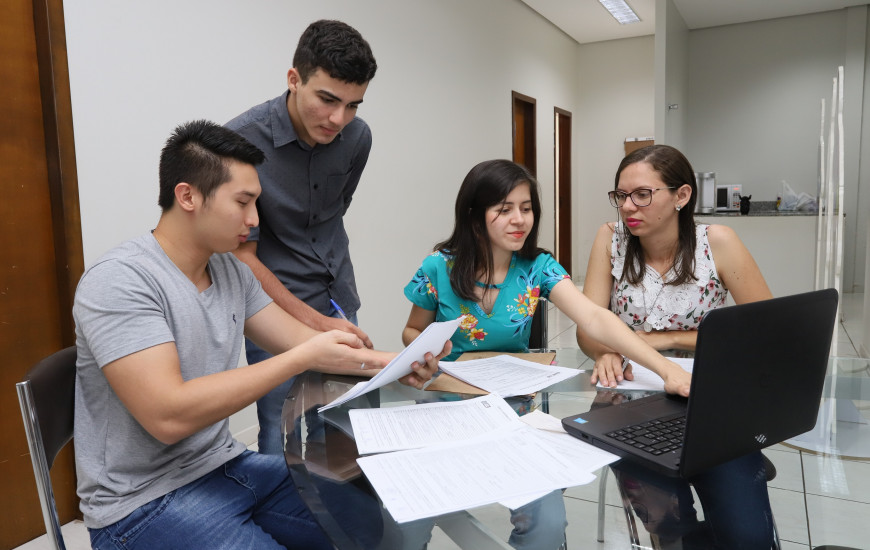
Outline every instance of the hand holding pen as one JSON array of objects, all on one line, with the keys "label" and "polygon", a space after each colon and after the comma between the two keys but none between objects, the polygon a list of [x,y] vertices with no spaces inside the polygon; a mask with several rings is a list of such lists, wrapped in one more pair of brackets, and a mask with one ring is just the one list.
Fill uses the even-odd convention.
[{"label": "hand holding pen", "polygon": [[338,318],[325,316],[320,316],[320,326],[313,327],[322,331],[335,330],[341,330],[345,332],[349,332],[354,334],[361,339],[365,347],[373,350],[373,345],[368,335],[357,326],[349,320],[347,316],[343,310],[334,300],[330,299],[330,303],[339,316]]}]

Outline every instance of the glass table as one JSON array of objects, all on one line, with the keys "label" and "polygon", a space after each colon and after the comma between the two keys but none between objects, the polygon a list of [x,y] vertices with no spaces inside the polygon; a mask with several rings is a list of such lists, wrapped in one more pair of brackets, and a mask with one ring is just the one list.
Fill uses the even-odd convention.
[{"label": "glass table", "polygon": [[[317,408],[343,394],[361,379],[310,372],[298,376],[285,401],[282,422],[285,441],[284,454],[292,476],[304,501],[338,549],[403,548],[402,534],[384,509],[356,463],[358,455],[347,413],[352,408],[384,407],[470,398],[475,396],[418,390],[395,383],[370,392],[334,409],[318,415]],[[765,455],[773,455],[782,478],[769,483],[771,487],[794,482],[789,460],[802,453],[825,456],[835,470],[842,470],[842,461],[857,461],[870,473],[870,425],[866,421],[870,395],[870,362],[863,359],[832,358],[817,426],[814,430],[765,451]],[[534,406],[558,418],[637,398],[649,393],[597,389],[589,383],[592,363],[579,349],[557,350],[556,364],[580,369],[579,375],[549,387],[535,395]],[[511,548],[501,538],[467,511],[436,518],[436,524],[460,547],[478,550]],[[781,510],[777,490],[771,489],[771,499],[781,538],[812,545],[849,543],[830,529],[817,529],[813,536],[812,518],[800,522],[792,518],[795,512]],[[622,486],[618,483],[617,503],[621,496],[630,526],[639,518]],[[622,538],[615,547],[654,548],[661,547],[657,536],[650,536],[648,544]],[[572,540],[569,526],[569,546],[585,548],[594,546],[594,532],[583,531],[581,540]],[[809,494],[805,494],[802,516],[809,518]],[[605,484],[601,482],[597,500],[603,504]],[[847,492],[850,481],[840,477],[841,489]],[[822,480],[832,473],[818,472],[815,476]],[[502,520],[509,527],[507,511]],[[569,524],[574,519],[569,508]],[[817,516],[828,512],[815,510]],[[636,526],[642,536],[644,527]]]}]

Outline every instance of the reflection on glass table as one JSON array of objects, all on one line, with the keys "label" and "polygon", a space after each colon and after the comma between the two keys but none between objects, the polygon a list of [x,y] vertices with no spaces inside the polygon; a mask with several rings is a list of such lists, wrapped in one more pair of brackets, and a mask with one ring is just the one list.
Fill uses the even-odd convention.
[{"label": "reflection on glass table", "polygon": [[[423,391],[396,384],[369,393],[323,415],[316,414],[317,407],[330,402],[358,382],[356,378],[308,373],[299,377],[285,402],[284,411],[285,457],[305,502],[338,548],[404,548],[403,536],[381,504],[355,462],[358,456],[347,412],[351,408],[385,407],[470,398],[475,396]],[[818,429],[789,441],[787,446],[850,457],[864,456],[870,444],[870,428],[866,422],[870,391],[867,360],[841,359],[832,362],[824,394],[830,398],[823,401]],[[556,361],[559,365],[581,369],[580,375],[550,387],[535,396],[534,406],[559,418],[586,411],[595,406],[605,406],[642,397],[647,393],[616,390],[597,390],[588,382],[592,363],[579,349],[558,350]],[[437,524],[462,548],[510,548],[490,530],[504,531],[501,525],[481,524],[471,515],[463,513],[437,518]],[[655,503],[672,502],[672,496],[648,487],[642,491],[631,479],[622,474],[624,482],[618,485],[631,523],[652,524],[658,512],[674,512]],[[774,498],[774,508],[784,540],[794,540],[806,545],[806,527],[801,536],[792,519],[793,512],[781,512]],[[571,536],[571,522],[578,522],[569,510],[569,546],[575,548],[592,547],[595,534],[587,529]],[[847,542],[835,533],[819,532],[812,537],[812,544]],[[766,452],[778,464],[799,454],[780,451]],[[663,547],[654,535],[647,546],[635,541],[636,548]],[[798,515],[814,520],[807,508]],[[507,513],[499,516],[509,531]],[[786,462],[786,475],[795,468]],[[433,475],[437,475],[437,465],[433,465]],[[831,476],[821,471],[818,476]],[[599,497],[603,501],[603,489]]]},{"label": "reflection on glass table", "polygon": [[[348,414],[349,409],[397,406],[433,402],[454,401],[478,397],[474,395],[417,390],[395,383],[363,395],[345,404],[318,415],[317,408],[341,395],[359,381],[355,378],[307,372],[297,378],[284,403],[282,427],[285,439],[285,458],[304,501],[338,548],[413,548],[421,546],[415,542],[428,539],[428,532],[415,532],[415,524],[398,526],[383,507],[356,463],[358,455]],[[437,517],[434,522],[461,547],[478,549],[510,547],[471,515],[463,512]],[[570,391],[584,392],[591,399],[595,392],[588,379],[588,374],[581,372],[580,376],[558,385]],[[578,350],[558,351],[556,362],[562,366],[576,368],[588,359]],[[519,406],[539,408],[547,392],[539,392],[533,400],[518,398]],[[431,529],[431,522],[423,522],[422,530]],[[433,465],[432,475],[437,476],[437,465]],[[508,524],[508,513],[504,514],[504,523]]]},{"label": "reflection on glass table", "polygon": [[870,361],[860,358],[832,357],[829,363],[822,400],[816,425],[811,431],[788,440],[787,444],[799,449],[848,459],[850,458],[863,459],[870,458],[870,423],[868,423],[868,412],[870,405]]}]

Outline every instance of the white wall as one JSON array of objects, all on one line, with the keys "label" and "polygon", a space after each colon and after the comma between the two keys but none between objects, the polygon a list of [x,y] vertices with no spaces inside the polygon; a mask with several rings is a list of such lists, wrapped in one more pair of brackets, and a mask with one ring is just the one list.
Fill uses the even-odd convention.
[{"label": "white wall", "polygon": [[[511,157],[511,90],[537,98],[538,166],[547,217],[553,216],[553,106],[575,111],[577,44],[518,0],[437,1],[379,0],[375,3],[344,0],[316,2],[257,0],[243,3],[229,0],[179,2],[160,0],[140,4],[95,0],[86,3],[66,2],[65,11],[85,259],[86,266],[113,245],[152,228],[157,220],[157,165],[161,146],[177,123],[202,116],[222,123],[251,106],[281,94],[298,36],[313,19],[338,18],[356,27],[370,43],[380,66],[359,113],[373,128],[374,145],[368,166],[346,220],[362,301],[361,322],[379,349],[400,349],[400,333],[410,308],[401,291],[434,243],[447,236],[452,226],[452,208],[456,190],[467,171],[480,160]],[[553,247],[553,223],[543,223],[543,245]]]},{"label": "white wall", "polygon": [[608,202],[606,193],[613,189],[614,176],[619,163],[624,156],[624,141],[626,137],[652,136],[654,131],[654,37],[642,37],[579,45],[578,107],[573,117],[575,142],[577,151],[573,168],[576,180],[573,202],[574,279],[579,281],[585,278],[588,256],[598,227],[605,222],[617,220],[617,212]]},{"label": "white wall", "polygon": [[818,149],[820,126],[820,102],[823,97],[830,108],[832,80],[839,65],[846,65],[845,129],[846,133],[846,220],[843,289],[848,292],[863,287],[865,215],[858,210],[861,122],[863,118],[867,13],[866,6],[809,15],[692,31],[689,40],[689,105],[687,153],[697,171],[716,171],[718,183],[743,183],[743,192],[757,200],[773,200],[781,193],[782,181],[787,181],[796,192],[817,195]]},{"label": "white wall", "polygon": [[672,0],[656,2],[656,26],[655,97],[654,110],[656,143],[671,145],[684,152],[686,127],[689,110],[688,99],[688,41],[689,31],[687,26]]}]

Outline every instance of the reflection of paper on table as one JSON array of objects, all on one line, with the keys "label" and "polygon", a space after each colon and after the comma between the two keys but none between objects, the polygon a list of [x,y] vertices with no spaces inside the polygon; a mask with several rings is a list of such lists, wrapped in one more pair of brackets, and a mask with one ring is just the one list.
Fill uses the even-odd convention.
[{"label": "reflection of paper on table", "polygon": [[504,397],[527,395],[579,374],[578,369],[544,365],[503,354],[490,358],[459,362],[440,362],[440,369],[463,381]]},{"label": "reflection of paper on table", "polygon": [[[628,390],[649,390],[664,391],[664,382],[661,377],[651,370],[633,361],[631,361],[634,380],[622,380],[615,389]],[[674,362],[688,372],[692,374],[694,358],[680,358],[668,357],[668,359]],[[607,388],[598,381],[597,387],[602,388]]]},{"label": "reflection of paper on table", "polygon": [[[484,395],[490,392],[462,381],[444,372],[442,372],[424,388],[428,391],[437,391],[453,393],[477,395]],[[556,352],[544,352],[540,353],[524,352],[465,352],[455,361],[465,361],[484,358],[494,357],[500,355],[506,355],[542,364],[548,365],[552,364],[556,356]]]},{"label": "reflection of paper on table", "polygon": [[564,428],[560,419],[543,412],[539,408],[533,411],[520,417],[520,421],[538,429],[563,434],[567,433]]},{"label": "reflection of paper on table", "polygon": [[349,414],[358,450],[360,455],[423,447],[444,442],[455,441],[485,434],[504,425],[520,423],[520,419],[511,407],[499,396],[491,394],[486,396],[468,400],[420,404],[376,409],[351,409]]},{"label": "reflection of paper on table", "polygon": [[403,350],[385,367],[379,373],[369,380],[357,384],[346,393],[325,406],[319,408],[318,412],[340,405],[370,391],[381,387],[411,373],[411,364],[415,362],[423,362],[426,353],[438,354],[455,331],[459,324],[460,318],[450,321],[431,323],[422,333]]},{"label": "reflection of paper on table", "polygon": [[[415,449],[358,458],[358,463],[393,517],[400,523],[480,506],[588,483],[595,479],[591,471],[616,460],[616,456],[588,445],[573,437],[547,433],[519,423],[509,425],[476,438]],[[437,475],[433,475],[433,465],[437,466]]]}]

